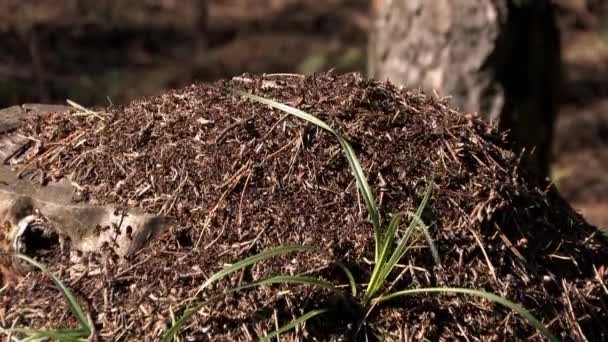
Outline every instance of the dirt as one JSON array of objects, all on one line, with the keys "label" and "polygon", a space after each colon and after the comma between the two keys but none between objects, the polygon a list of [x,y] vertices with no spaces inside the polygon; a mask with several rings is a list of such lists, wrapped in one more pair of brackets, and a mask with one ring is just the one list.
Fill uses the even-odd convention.
[{"label": "dirt", "polygon": [[[127,261],[105,253],[86,255],[84,267],[71,264],[68,254],[49,262],[50,268],[76,292],[91,313],[97,336],[103,340],[154,340],[178,317],[204,280],[224,265],[269,247],[293,243],[317,246],[324,252],[290,256],[259,264],[208,289],[199,299],[235,285],[278,273],[317,275],[341,284],[347,281],[334,264],[342,260],[362,282],[370,275],[371,267],[366,261],[373,254],[372,229],[346,160],[333,136],[308,124],[234,95],[228,88],[236,88],[267,96],[316,114],[342,133],[353,145],[376,192],[385,221],[394,212],[414,211],[428,185],[432,186],[431,199],[423,214],[440,252],[442,265],[436,265],[422,240],[402,262],[407,268],[394,288],[445,286],[487,289],[524,305],[564,340],[605,340],[608,292],[602,286],[607,280],[608,242],[561,199],[554,188],[532,182],[501,135],[475,117],[454,112],[446,104],[414,91],[399,90],[389,84],[366,80],[357,75],[320,74],[309,78],[297,75],[242,76],[230,81],[187,87],[119,106],[101,109],[98,116],[51,115],[31,122],[21,133],[43,142],[44,147],[63,146],[57,158],[37,158],[34,168],[53,178],[68,176],[89,195],[89,202],[116,203],[170,216],[175,222],[158,240]],[[275,329],[275,319],[282,325],[308,309],[330,307],[334,312],[309,322],[304,329],[284,336],[312,340],[363,340],[406,330],[413,338],[503,340],[513,338],[539,340],[538,332],[509,310],[482,300],[461,297],[423,296],[399,300],[377,308],[355,338],[360,312],[326,292],[306,286],[278,286],[255,289],[231,296],[203,310],[183,332],[189,339],[247,340]],[[0,321],[33,327],[65,326],[71,319],[56,290],[43,274],[32,274],[0,297]]]}]

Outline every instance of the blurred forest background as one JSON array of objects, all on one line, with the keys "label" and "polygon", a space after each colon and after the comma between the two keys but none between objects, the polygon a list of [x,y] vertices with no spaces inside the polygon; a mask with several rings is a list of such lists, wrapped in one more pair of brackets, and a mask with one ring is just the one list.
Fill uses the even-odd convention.
[{"label": "blurred forest background", "polygon": [[[36,1],[0,0],[0,108],[25,103],[64,103],[68,98],[86,106],[93,106],[123,103],[136,97],[153,94],[194,82],[227,78],[243,73],[311,73],[332,69],[338,72],[358,71],[367,74],[370,70],[368,61],[379,55],[376,38],[374,18],[390,0],[148,0],[142,1],[46,0]],[[557,117],[550,159],[552,179],[567,199],[595,225],[608,227],[608,0],[553,0],[552,4],[556,15],[562,63],[561,82],[556,92]],[[383,79],[393,71],[374,70],[373,75]],[[460,22],[471,18],[451,17]],[[403,0],[412,4],[419,0]]]}]

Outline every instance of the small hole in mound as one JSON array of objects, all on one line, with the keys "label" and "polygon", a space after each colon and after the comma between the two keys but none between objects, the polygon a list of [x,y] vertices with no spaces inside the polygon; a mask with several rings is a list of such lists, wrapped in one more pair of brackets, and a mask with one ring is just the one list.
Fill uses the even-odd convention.
[{"label": "small hole in mound", "polygon": [[60,249],[59,235],[47,227],[40,225],[36,225],[32,224],[27,228],[19,238],[21,242],[21,248],[20,252],[32,257],[46,257],[58,254]]},{"label": "small hole in mound", "polygon": [[126,232],[127,236],[131,241],[133,237],[132,236],[133,230],[132,226],[128,225],[126,228]]},{"label": "small hole in mound", "polygon": [[175,238],[180,247],[192,247],[193,245],[193,240],[188,230],[184,229],[176,231]]}]

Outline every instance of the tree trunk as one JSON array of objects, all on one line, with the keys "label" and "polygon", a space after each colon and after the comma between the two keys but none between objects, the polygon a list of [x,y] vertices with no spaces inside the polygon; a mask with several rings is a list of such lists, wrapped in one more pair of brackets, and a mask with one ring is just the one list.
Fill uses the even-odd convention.
[{"label": "tree trunk", "polygon": [[559,33],[551,4],[546,0],[373,0],[374,24],[371,31],[369,51],[369,69],[371,76],[380,79],[389,79],[395,83],[437,92],[439,96],[451,96],[453,105],[463,111],[478,113],[507,131],[515,144],[515,148],[525,150],[524,159],[542,181],[548,174],[551,151],[553,125],[556,108],[556,97],[560,75],[560,50]]}]

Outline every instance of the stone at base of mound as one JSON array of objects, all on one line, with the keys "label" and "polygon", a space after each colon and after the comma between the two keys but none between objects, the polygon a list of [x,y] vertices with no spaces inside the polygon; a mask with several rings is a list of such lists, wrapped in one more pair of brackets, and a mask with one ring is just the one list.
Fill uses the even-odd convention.
[{"label": "stone at base of mound", "polygon": [[[25,120],[33,117],[55,113],[73,114],[73,108],[55,105],[28,104],[0,110],[0,158],[3,162],[0,168],[0,253],[24,253],[44,259],[44,255],[56,253],[66,247],[66,239],[69,243],[67,250],[89,253],[99,251],[105,248],[120,256],[132,255],[157,235],[158,231],[166,224],[161,217],[133,211],[121,214],[116,207],[90,204],[74,204],[73,199],[77,192],[77,187],[67,179],[40,185],[40,177],[35,177],[26,172],[21,176],[19,170],[24,168],[16,166],[30,148],[32,141],[14,133]],[[0,286],[17,284],[20,278],[29,268],[25,264],[3,257],[0,273]],[[38,225],[33,224],[36,217],[44,221]]]}]

